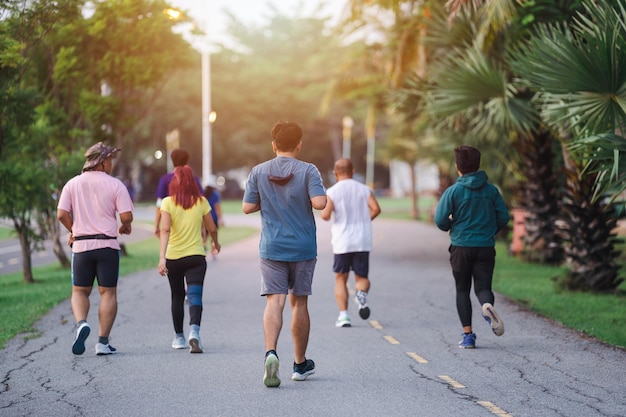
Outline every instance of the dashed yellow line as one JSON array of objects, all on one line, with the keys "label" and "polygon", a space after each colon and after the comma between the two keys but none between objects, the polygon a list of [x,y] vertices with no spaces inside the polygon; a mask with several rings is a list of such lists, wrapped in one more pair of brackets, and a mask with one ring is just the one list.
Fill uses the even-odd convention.
[{"label": "dashed yellow line", "polygon": [[488,401],[477,401],[478,404],[488,409],[491,413],[501,417],[514,417],[509,413],[501,409],[492,403]]},{"label": "dashed yellow line", "polygon": [[370,320],[369,322],[370,324],[374,329],[381,330],[383,329],[383,326],[376,320]]},{"label": "dashed yellow line", "polygon": [[427,364],[428,362],[428,361],[414,352],[406,352],[407,355],[412,358],[417,362],[421,364]]},{"label": "dashed yellow line", "polygon": [[467,388],[464,385],[456,381],[450,377],[446,375],[439,375],[438,377],[450,385],[455,388]]},{"label": "dashed yellow line", "polygon": [[401,343],[392,336],[388,335],[387,335],[383,337],[385,338],[383,339],[387,340],[390,344],[397,345]]}]

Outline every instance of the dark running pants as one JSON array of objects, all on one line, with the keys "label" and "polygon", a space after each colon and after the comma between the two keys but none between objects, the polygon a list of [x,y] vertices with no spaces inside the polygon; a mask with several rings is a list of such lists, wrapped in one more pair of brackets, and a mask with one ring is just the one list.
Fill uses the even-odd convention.
[{"label": "dark running pants", "polygon": [[[183,333],[184,307],[185,296],[187,293],[189,306],[190,324],[200,325],[203,307],[202,304],[202,294],[203,284],[207,267],[206,258],[201,255],[195,255],[173,260],[166,259],[166,266],[168,270],[168,277],[171,290],[171,310],[174,329],[176,333]],[[185,289],[185,279],[187,284],[187,292]]]},{"label": "dark running pants", "polygon": [[470,292],[472,284],[472,277],[474,282],[474,290],[481,306],[485,303],[494,303],[494,295],[492,291],[492,281],[495,264],[495,248],[491,247],[462,247],[450,245],[449,249],[451,266],[456,285],[456,305],[459,318],[463,327],[472,326],[472,307],[470,297]]}]

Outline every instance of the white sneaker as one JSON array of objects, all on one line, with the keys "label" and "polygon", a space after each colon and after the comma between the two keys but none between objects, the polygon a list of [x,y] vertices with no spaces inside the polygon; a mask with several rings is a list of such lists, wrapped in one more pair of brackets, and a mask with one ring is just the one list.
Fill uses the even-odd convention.
[{"label": "white sneaker", "polygon": [[491,303],[486,303],[482,305],[482,316],[488,323],[491,327],[493,332],[496,336],[501,336],[504,332],[504,324],[500,317],[495,310]]},{"label": "white sneaker", "polygon": [[356,292],[355,299],[356,304],[357,302],[359,315],[364,320],[369,318],[370,314],[370,309],[367,303],[367,293],[360,290]]},{"label": "white sneaker", "polygon": [[95,347],[96,356],[97,355],[108,355],[112,354],[117,353],[115,348],[108,344],[97,343]]},{"label": "white sneaker", "polygon": [[337,328],[338,327],[351,327],[351,322],[349,316],[345,315],[347,316],[339,316],[335,324]]},{"label": "white sneaker", "polygon": [[185,338],[182,336],[177,336],[173,339],[172,344],[172,348],[175,349],[184,349],[188,346],[187,345]]},{"label": "white sneaker", "polygon": [[199,335],[198,332],[192,330],[190,333],[188,341],[190,348],[190,353],[203,353],[203,348],[201,340]]}]

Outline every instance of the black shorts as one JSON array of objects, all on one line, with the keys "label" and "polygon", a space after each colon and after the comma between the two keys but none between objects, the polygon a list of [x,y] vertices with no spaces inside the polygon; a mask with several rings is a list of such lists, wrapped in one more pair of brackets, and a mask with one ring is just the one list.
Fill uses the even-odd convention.
[{"label": "black shorts", "polygon": [[333,271],[336,273],[347,273],[352,269],[356,275],[364,278],[368,278],[369,268],[369,252],[351,252],[353,253],[335,254],[334,257]]},{"label": "black shorts", "polygon": [[104,248],[84,252],[72,253],[72,285],[82,287],[92,287],[94,283],[94,279],[97,277],[98,286],[103,287],[116,287],[119,276],[120,250],[109,248]]}]

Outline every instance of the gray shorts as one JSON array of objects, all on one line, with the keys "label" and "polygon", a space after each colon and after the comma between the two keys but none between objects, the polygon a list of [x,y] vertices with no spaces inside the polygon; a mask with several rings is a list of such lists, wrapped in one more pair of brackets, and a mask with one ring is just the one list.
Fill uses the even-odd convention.
[{"label": "gray shorts", "polygon": [[272,294],[291,294],[299,296],[307,296],[312,294],[312,282],[316,263],[316,259],[294,262],[276,261],[260,258],[261,280],[261,295],[264,296]]}]

